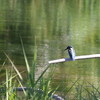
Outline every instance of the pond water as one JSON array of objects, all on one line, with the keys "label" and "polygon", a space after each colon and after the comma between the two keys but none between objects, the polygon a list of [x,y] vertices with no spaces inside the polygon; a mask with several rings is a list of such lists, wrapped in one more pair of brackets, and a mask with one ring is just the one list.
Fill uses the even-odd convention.
[{"label": "pond water", "polygon": [[[22,1],[16,0],[0,0],[0,56],[1,54],[0,59],[1,68],[6,59],[6,57],[3,52],[4,52],[9,55],[9,56],[15,64],[17,66],[21,69],[25,69],[25,64],[23,55],[22,48],[19,36],[21,36],[24,44],[25,49],[30,65],[32,64],[34,53],[33,55],[35,46],[37,47],[37,67],[39,67],[39,70],[43,69],[50,59],[51,60],[69,57],[66,50],[66,53],[64,50],[68,45],[72,45],[74,47],[77,56],[82,55],[96,54],[100,54],[100,0],[26,0]],[[95,58],[97,59],[92,59],[80,60],[68,62],[57,64],[55,65],[54,78],[53,82],[56,84],[56,82],[67,81],[74,81],[79,78],[83,81],[95,82],[95,85],[98,85],[100,78],[100,58]]]}]

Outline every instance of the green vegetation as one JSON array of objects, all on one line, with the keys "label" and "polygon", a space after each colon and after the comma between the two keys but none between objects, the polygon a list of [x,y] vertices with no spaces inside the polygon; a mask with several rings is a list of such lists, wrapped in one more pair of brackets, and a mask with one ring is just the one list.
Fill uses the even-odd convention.
[{"label": "green vegetation", "polygon": [[[6,78],[5,82],[1,83],[0,86],[0,99],[3,100],[37,100],[62,100],[64,99],[58,99],[56,98],[61,98],[57,95],[54,94],[58,94],[66,100],[99,100],[100,96],[100,91],[98,87],[97,89],[94,85],[87,82],[88,83],[82,83],[81,85],[80,79],[78,79],[74,82],[70,82],[69,84],[65,83],[61,82],[63,83],[58,84],[54,87],[52,87],[53,75],[54,72],[53,67],[51,68],[50,73],[46,78],[45,75],[47,71],[50,67],[50,65],[46,65],[46,67],[39,77],[36,80],[36,74],[35,69],[36,71],[37,52],[36,48],[35,47],[34,53],[34,57],[32,67],[30,66],[29,65],[25,51],[24,46],[22,41],[21,39],[22,48],[26,65],[26,67],[27,71],[19,72],[19,71],[10,58],[4,51],[4,53],[7,58],[9,62],[11,67],[6,69],[5,74],[6,72]],[[27,73],[27,78],[25,79],[23,78],[22,73]]]},{"label": "green vegetation", "polygon": [[[33,62],[32,67],[30,67],[27,59],[23,44],[22,39],[21,41],[22,47],[25,61],[26,65],[27,72],[26,71],[20,72],[19,71],[10,58],[6,53],[4,53],[7,58],[9,62],[11,67],[10,68],[6,68],[6,78],[5,82],[0,85],[0,97],[6,100],[14,100],[19,99],[17,100],[27,99],[40,100],[41,97],[41,100],[48,100],[46,99],[51,100],[52,98],[52,96],[55,91],[54,90],[50,88],[51,78],[52,80],[52,75],[49,75],[46,80],[44,77],[44,75],[50,66],[47,66],[46,68],[36,80],[35,77],[35,73],[36,63],[37,53],[35,49],[34,52],[34,58]],[[23,73],[27,73],[27,77],[26,81],[25,82],[21,74]],[[22,95],[18,94],[17,89],[18,91],[17,87],[20,87],[22,90]],[[26,91],[24,88],[25,86],[27,89]]]},{"label": "green vegetation", "polygon": [[[100,96],[100,91],[98,86],[97,89],[94,85],[87,82],[87,85],[86,83],[82,83],[81,85],[80,81],[79,83],[80,79],[76,80],[76,81],[69,84],[63,86],[63,81],[60,85],[58,84],[53,90],[52,85],[53,72],[47,77],[45,79],[44,75],[50,66],[47,66],[45,70],[42,73],[36,80],[35,77],[35,70],[34,72],[36,65],[36,59],[35,57],[34,59],[34,63],[32,67],[29,67],[26,55],[25,56],[25,51],[24,53],[24,57],[26,62],[27,68],[27,78],[24,82],[24,80],[21,74],[26,72],[19,72],[18,70],[12,61],[6,53],[5,54],[11,64],[11,67],[13,67],[9,69],[8,67],[6,70],[6,79],[4,83],[1,83],[0,88],[0,99],[3,100],[36,100],[55,100],[57,99],[53,99],[54,95],[54,94],[58,94],[66,100],[99,100]],[[17,87],[19,87],[23,90],[21,92],[17,89]],[[27,89],[24,88],[27,87]],[[36,55],[34,56],[36,57]],[[23,50],[24,52],[24,49]]]}]

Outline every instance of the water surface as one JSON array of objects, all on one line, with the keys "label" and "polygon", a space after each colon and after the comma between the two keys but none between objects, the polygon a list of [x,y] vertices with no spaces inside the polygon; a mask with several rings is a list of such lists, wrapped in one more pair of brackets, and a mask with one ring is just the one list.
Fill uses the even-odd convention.
[{"label": "water surface", "polygon": [[[66,51],[65,53],[64,50],[68,45],[72,45],[76,51],[76,55],[100,54],[100,0],[46,0],[26,0],[22,1],[16,0],[12,0],[8,1],[4,0],[0,0],[0,56],[1,54],[0,59],[1,68],[6,59],[6,58],[3,52],[3,51],[6,52],[18,68],[23,70],[25,66],[24,58],[23,55],[22,48],[19,36],[21,36],[24,44],[25,50],[31,67],[31,65],[33,60],[34,52],[34,48],[36,45],[37,49],[37,66],[41,71],[44,67],[46,63],[47,64],[49,60],[59,59],[62,58],[69,57]],[[95,58],[97,59],[92,59],[80,60],[68,62],[57,64],[55,65],[54,78],[53,82],[58,84],[59,82],[64,81],[66,82],[73,81],[79,78],[83,81],[95,82],[95,85],[98,85],[100,77],[100,58]]]}]

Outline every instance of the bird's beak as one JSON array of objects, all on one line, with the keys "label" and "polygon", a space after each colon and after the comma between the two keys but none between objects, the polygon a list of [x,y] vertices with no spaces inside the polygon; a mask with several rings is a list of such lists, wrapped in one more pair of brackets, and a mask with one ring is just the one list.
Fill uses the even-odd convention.
[{"label": "bird's beak", "polygon": [[67,48],[65,49],[64,50],[64,51],[68,49]]}]

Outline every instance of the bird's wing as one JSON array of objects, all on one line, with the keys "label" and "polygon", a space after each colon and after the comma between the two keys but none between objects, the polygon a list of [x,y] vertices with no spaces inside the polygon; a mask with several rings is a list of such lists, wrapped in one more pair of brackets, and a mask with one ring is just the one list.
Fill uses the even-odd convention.
[{"label": "bird's wing", "polygon": [[72,48],[68,51],[69,53],[69,55],[72,60],[75,60],[75,52],[73,48]]}]

